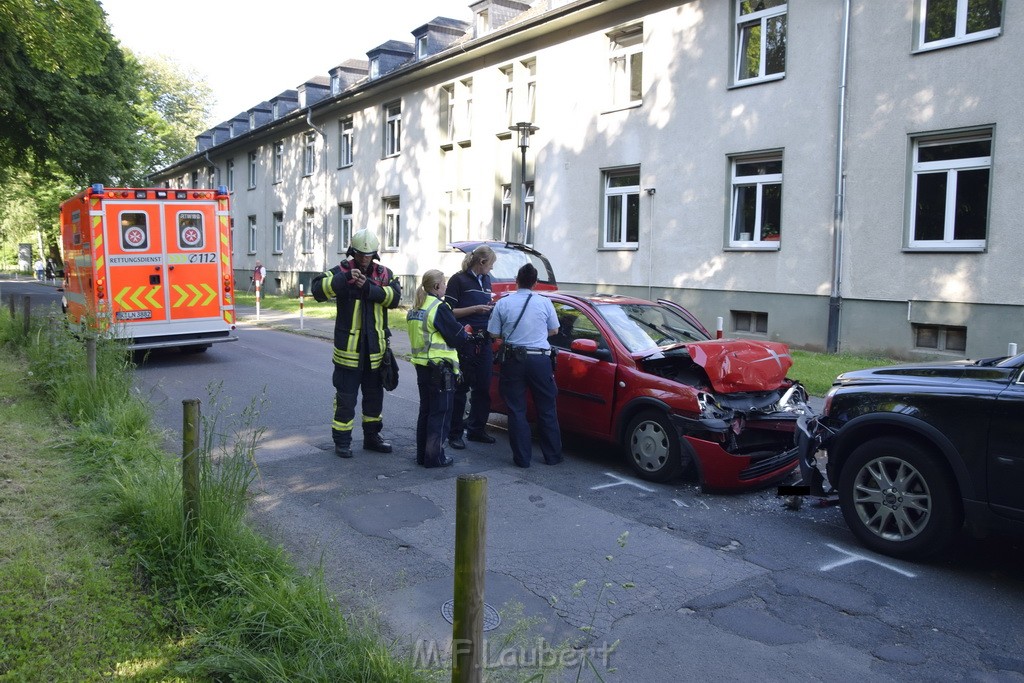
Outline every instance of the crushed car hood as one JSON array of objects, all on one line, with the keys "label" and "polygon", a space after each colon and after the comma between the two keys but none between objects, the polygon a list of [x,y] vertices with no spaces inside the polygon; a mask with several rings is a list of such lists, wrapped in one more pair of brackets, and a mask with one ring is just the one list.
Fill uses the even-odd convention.
[{"label": "crushed car hood", "polygon": [[753,391],[771,391],[782,385],[792,364],[792,359],[787,345],[776,342],[762,342],[746,340],[724,339],[689,343],[685,345],[692,361],[703,368],[715,391],[722,393],[731,393]]}]

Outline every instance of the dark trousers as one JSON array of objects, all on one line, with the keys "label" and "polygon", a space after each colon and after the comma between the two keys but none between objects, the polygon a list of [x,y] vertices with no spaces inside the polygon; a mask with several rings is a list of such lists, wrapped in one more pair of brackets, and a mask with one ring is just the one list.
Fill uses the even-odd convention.
[{"label": "dark trousers", "polygon": [[443,443],[449,433],[453,409],[453,391],[445,391],[434,379],[435,373],[427,366],[416,365],[417,381],[420,398],[416,432],[417,464],[429,467],[439,466],[446,458]]},{"label": "dark trousers", "polygon": [[512,357],[501,365],[499,389],[508,409],[508,423],[510,443],[515,464],[521,467],[529,467],[532,455],[531,432],[526,416],[527,389],[532,396],[536,414],[541,450],[547,463],[554,464],[560,461],[562,450],[561,437],[556,412],[556,390],[551,359],[548,355],[528,354],[523,361]]},{"label": "dark trousers", "polygon": [[380,433],[382,427],[383,387],[379,369],[367,369],[351,368],[335,365],[332,379],[336,391],[334,416],[332,424],[332,436],[336,446],[351,447],[355,413],[359,390],[362,390],[362,426],[364,435]]},{"label": "dark trousers", "polygon": [[[490,340],[481,340],[465,345],[459,353],[460,370],[463,380],[454,393],[453,415],[449,434],[452,438],[461,437],[464,429],[470,433],[477,434],[484,432],[490,412],[490,389],[493,360],[493,353]],[[470,404],[469,417],[464,421],[467,398]]]}]

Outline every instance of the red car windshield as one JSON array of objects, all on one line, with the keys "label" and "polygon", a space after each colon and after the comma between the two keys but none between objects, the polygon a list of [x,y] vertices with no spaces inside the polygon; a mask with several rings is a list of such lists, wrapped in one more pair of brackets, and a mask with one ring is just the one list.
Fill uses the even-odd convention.
[{"label": "red car windshield", "polygon": [[710,339],[705,333],[691,324],[671,308],[657,304],[624,304],[611,303],[596,305],[598,311],[629,351],[634,354],[687,342],[704,341]]}]

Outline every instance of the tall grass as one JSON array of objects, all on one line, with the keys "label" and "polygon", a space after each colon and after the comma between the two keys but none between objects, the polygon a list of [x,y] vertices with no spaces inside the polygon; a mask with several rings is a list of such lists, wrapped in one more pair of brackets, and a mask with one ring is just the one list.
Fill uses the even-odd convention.
[{"label": "tall grass", "polygon": [[377,633],[364,623],[347,620],[327,592],[321,573],[303,577],[280,548],[274,547],[244,524],[250,486],[259,475],[254,456],[264,429],[259,426],[261,401],[255,399],[228,422],[229,405],[221,400],[218,386],[209,387],[209,408],[203,416],[198,526],[190,534],[184,524],[180,460],[160,451],[161,437],[153,431],[150,409],[134,389],[132,356],[122,343],[98,340],[96,379],[89,377],[83,342],[58,320],[38,315],[27,332],[0,313],[0,342],[27,355],[32,386],[44,393],[55,415],[63,415],[74,427],[66,453],[85,472],[110,484],[110,527],[118,530],[131,558],[183,637],[182,655],[163,670],[176,676],[221,680],[419,681],[429,675],[393,658]]}]

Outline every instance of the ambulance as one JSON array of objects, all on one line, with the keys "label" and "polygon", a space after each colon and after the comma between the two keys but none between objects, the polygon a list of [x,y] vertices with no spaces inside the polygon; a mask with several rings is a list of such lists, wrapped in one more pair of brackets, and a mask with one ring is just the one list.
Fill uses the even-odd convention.
[{"label": "ambulance", "polygon": [[129,341],[132,350],[179,347],[184,351],[205,351],[214,343],[236,341],[228,189],[109,188],[96,184],[61,203],[60,216],[65,268],[64,307],[72,325],[80,329],[87,327]]}]

